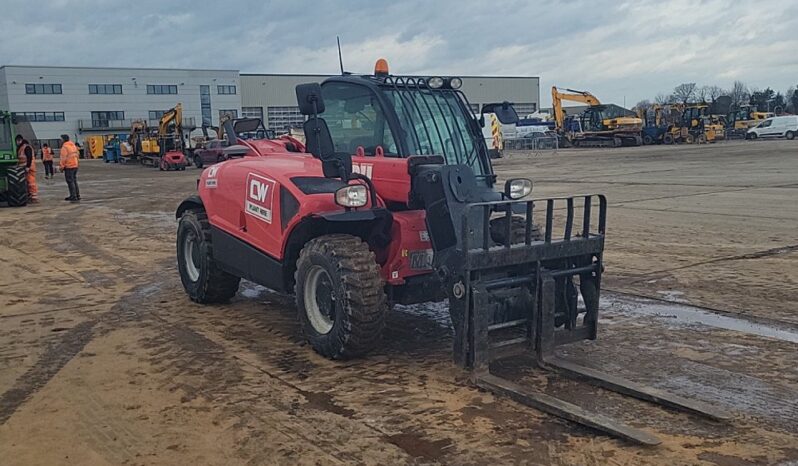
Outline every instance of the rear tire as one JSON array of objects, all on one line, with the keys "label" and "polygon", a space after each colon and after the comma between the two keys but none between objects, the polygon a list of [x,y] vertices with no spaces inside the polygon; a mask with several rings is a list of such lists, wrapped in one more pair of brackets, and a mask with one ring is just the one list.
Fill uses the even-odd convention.
[{"label": "rear tire", "polygon": [[[507,219],[506,215],[501,217],[490,220],[490,231],[491,239],[496,243],[500,245],[507,245],[506,225]],[[518,216],[511,216],[510,244],[521,244],[525,242],[525,237],[526,221],[524,217]],[[531,237],[532,241],[541,241],[543,236],[538,225],[533,223],[532,228],[532,233]]]},{"label": "rear tire", "polygon": [[213,255],[211,231],[206,213],[202,210],[185,211],[180,219],[177,235],[177,251],[178,267],[182,283],[191,300],[202,304],[226,302],[236,294],[239,288],[240,278],[221,270]]},{"label": "rear tire", "polygon": [[671,133],[667,133],[663,135],[663,143],[667,145],[670,145],[674,143],[674,137]]},{"label": "rear tire", "polygon": [[643,136],[643,145],[652,145],[654,144],[654,140],[652,136],[650,135],[647,135]]},{"label": "rear tire", "polygon": [[5,194],[5,199],[10,207],[21,207],[27,205],[29,200],[28,189],[28,184],[24,167],[18,166],[8,168],[6,176],[7,176],[7,191]]},{"label": "rear tire", "polygon": [[791,140],[793,140],[795,137],[795,133],[792,131],[787,131],[785,134],[786,139]]},{"label": "rear tire", "polygon": [[299,317],[305,336],[316,352],[330,359],[346,359],[362,355],[375,347],[381,336],[388,307],[379,266],[374,254],[362,240],[351,235],[335,234],[322,236],[309,241],[302,250],[298,259],[295,277],[295,295]]}]

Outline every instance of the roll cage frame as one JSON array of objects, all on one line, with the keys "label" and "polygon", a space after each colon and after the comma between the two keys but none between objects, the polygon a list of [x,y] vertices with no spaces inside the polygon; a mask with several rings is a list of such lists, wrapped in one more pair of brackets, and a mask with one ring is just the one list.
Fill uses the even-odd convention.
[{"label": "roll cage frame", "polygon": [[[417,147],[421,147],[421,136],[426,135],[428,141],[432,142],[432,136],[436,135],[440,141],[445,141],[444,136],[448,134],[453,138],[459,136],[464,153],[467,146],[465,138],[470,138],[472,150],[465,159],[457,162],[474,167],[478,162],[484,175],[475,175],[479,178],[485,179],[491,188],[495,183],[496,179],[479,123],[472,115],[469,101],[462,91],[448,88],[433,89],[426,86],[426,78],[414,76],[396,76],[344,75],[327,78],[321,85],[322,89],[328,84],[350,84],[367,89],[380,105],[386,123],[392,134],[398,150],[398,157],[403,158],[419,155],[441,155],[447,160],[446,148],[442,147],[444,154],[419,154],[412,151],[408,139],[412,139]],[[403,113],[407,121],[419,121],[422,126],[420,135],[415,128],[405,128],[402,124],[395,105],[385,91],[395,91],[403,103],[402,110],[408,109],[414,114]],[[431,113],[436,109],[443,114],[447,107],[453,118],[452,126],[444,119],[442,124],[434,119],[427,121],[421,117],[424,111]],[[438,99],[433,97],[433,93],[447,93],[456,97],[457,109],[463,118],[459,120],[454,114],[455,108],[450,104],[444,106]],[[403,94],[405,92],[418,92],[422,97],[421,103]],[[459,121],[464,121],[467,127],[461,127]],[[455,157],[457,158],[457,151],[453,148]]]}]

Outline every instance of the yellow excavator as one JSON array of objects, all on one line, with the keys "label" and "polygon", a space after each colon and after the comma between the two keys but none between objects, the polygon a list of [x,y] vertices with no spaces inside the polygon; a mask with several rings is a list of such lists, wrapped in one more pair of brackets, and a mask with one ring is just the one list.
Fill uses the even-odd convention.
[{"label": "yellow excavator", "polygon": [[157,167],[161,170],[184,170],[187,165],[187,160],[184,152],[185,148],[183,129],[183,119],[182,104],[178,103],[175,107],[166,111],[160,119],[156,137],[157,151],[153,151],[154,147],[151,146],[148,151],[142,151],[141,164]]},{"label": "yellow excavator", "polygon": [[[642,133],[643,121],[628,110],[612,105],[602,105],[598,98],[589,92],[566,89],[562,92],[554,85],[552,91],[552,102],[556,131],[563,136],[575,147],[602,147],[637,146],[642,144]],[[563,100],[588,104],[588,108],[579,116],[566,118],[562,104]]]},{"label": "yellow excavator", "polygon": [[775,116],[775,114],[770,112],[758,112],[756,106],[748,105],[741,105],[736,110],[730,111],[726,117],[726,122],[727,128],[733,136],[742,137],[744,138],[749,128],[756,126],[763,120]]},{"label": "yellow excavator", "polygon": [[146,156],[158,155],[160,150],[157,136],[152,134],[152,132],[148,127],[146,121],[142,119],[132,120],[130,132],[126,141],[120,145],[120,149],[123,163],[129,163],[135,160],[138,160]]},{"label": "yellow excavator", "polygon": [[663,137],[663,143],[667,144],[680,143],[705,143],[725,139],[725,126],[716,115],[711,114],[711,105],[704,103],[697,103],[695,104],[676,104],[672,106],[679,116],[678,120],[672,124],[669,124],[666,132]]}]

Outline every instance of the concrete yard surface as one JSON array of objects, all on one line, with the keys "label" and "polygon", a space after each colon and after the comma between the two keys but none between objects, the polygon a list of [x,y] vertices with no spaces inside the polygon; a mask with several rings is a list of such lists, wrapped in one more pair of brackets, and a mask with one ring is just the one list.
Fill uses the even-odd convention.
[{"label": "concrete yard surface", "polygon": [[522,176],[534,179],[534,197],[580,193],[606,193],[609,205],[600,339],[561,349],[564,358],[715,405],[734,414],[729,422],[715,422],[623,397],[584,383],[541,372],[522,360],[501,361],[494,370],[530,386],[622,420],[662,438],[662,445],[648,448],[631,445],[472,387],[467,374],[451,363],[451,329],[445,304],[398,306],[391,312],[381,347],[365,358],[337,363],[318,356],[302,340],[293,299],[245,281],[230,304],[201,306],[190,301],[183,291],[175,264],[175,206],[195,189],[199,169],[171,172],[84,160],[80,170],[82,204],[64,203],[66,187],[61,178],[40,182],[41,204],[24,208],[0,208],[0,254],[3,258],[0,294],[0,465],[286,464],[627,465],[785,465],[798,460],[798,315],[795,310],[798,276],[798,141],[741,141],[706,145],[572,150],[537,155],[515,152],[494,164],[501,179]]}]

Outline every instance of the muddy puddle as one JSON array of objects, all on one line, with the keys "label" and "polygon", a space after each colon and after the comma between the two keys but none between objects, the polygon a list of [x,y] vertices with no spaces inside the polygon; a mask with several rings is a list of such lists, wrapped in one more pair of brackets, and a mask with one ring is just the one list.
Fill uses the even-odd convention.
[{"label": "muddy puddle", "polygon": [[715,313],[691,306],[611,293],[602,293],[602,309],[629,315],[646,315],[655,317],[670,325],[701,325],[721,329],[740,332],[763,337],[794,343],[798,343],[798,329],[782,326],[778,326]]}]

